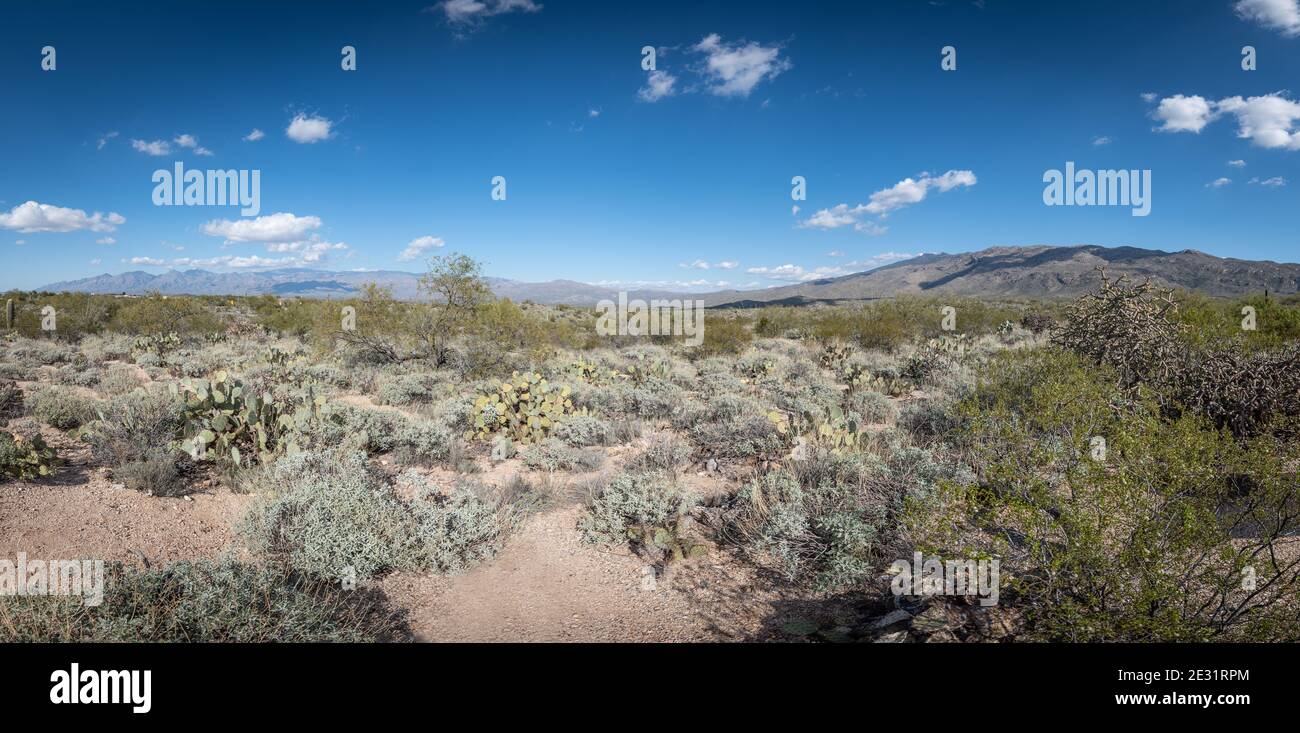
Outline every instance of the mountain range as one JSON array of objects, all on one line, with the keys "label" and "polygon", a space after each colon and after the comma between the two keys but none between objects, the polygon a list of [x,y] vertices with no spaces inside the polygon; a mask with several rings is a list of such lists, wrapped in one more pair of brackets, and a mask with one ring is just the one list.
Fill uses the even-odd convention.
[{"label": "mountain range", "polygon": [[[1159,285],[1229,298],[1265,291],[1283,295],[1300,292],[1300,264],[1221,258],[1194,250],[1171,252],[1130,247],[1069,246],[994,247],[972,253],[924,255],[859,273],[757,290],[732,290],[702,294],[651,290],[628,290],[628,298],[698,298],[710,306],[739,306],[773,304],[802,304],[878,298],[909,294],[947,294],[970,297],[1028,298],[1072,297],[1096,288],[1099,266],[1114,276],[1125,274],[1139,280],[1149,277]],[[395,271],[332,271],[297,268],[246,272],[214,272],[200,269],[172,270],[156,275],[141,270],[49,284],[40,290],[110,294],[275,295],[286,297],[338,298],[354,296],[366,282],[392,288],[395,298],[418,299],[418,273]],[[531,283],[490,277],[485,279],[496,296],[553,305],[594,306],[599,300],[619,297],[616,289],[566,280]]]}]

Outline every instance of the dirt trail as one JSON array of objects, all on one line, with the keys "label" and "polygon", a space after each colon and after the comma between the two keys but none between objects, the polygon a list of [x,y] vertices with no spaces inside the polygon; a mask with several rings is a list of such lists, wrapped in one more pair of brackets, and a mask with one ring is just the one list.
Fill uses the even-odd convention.
[{"label": "dirt trail", "polygon": [[719,641],[746,637],[760,627],[770,605],[748,588],[751,579],[728,568],[727,558],[717,553],[685,563],[643,588],[646,565],[626,552],[602,552],[582,543],[576,529],[579,507],[563,507],[532,517],[510,538],[499,556],[460,576],[419,576],[404,573],[388,577],[380,585],[395,603],[408,611],[411,628],[419,641]]},{"label": "dirt trail", "polygon": [[152,497],[111,482],[105,469],[91,462],[87,446],[49,429],[43,435],[67,462],[53,478],[41,481],[7,483],[0,487],[0,557],[13,559],[20,550],[30,558],[47,559],[91,558],[140,564],[142,555],[154,564],[219,556],[230,544],[233,526],[238,522],[251,498],[224,491],[192,494],[189,499]]}]

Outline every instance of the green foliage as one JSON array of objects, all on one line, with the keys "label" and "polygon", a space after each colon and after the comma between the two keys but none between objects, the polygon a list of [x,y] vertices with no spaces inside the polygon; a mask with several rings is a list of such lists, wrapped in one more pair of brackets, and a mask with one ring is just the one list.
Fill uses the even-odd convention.
[{"label": "green foliage", "polygon": [[465,437],[469,439],[487,440],[498,434],[505,434],[520,443],[539,442],[549,436],[554,430],[573,410],[569,386],[556,386],[539,374],[515,372],[509,381],[504,381],[496,388],[476,396],[472,406],[471,426]]},{"label": "green foliage", "polygon": [[809,583],[821,590],[846,588],[865,582],[873,573],[874,562],[878,556],[883,524],[889,513],[891,499],[868,480],[872,468],[860,457],[817,452],[803,460],[793,462],[790,468],[761,474],[738,492],[726,514],[725,535],[762,564],[772,567],[793,583]]},{"label": "green foliage", "polygon": [[1003,577],[1015,578],[1009,591],[1027,614],[1031,638],[1076,641],[1258,641],[1300,639],[1294,601],[1300,586],[1300,558],[1281,549],[1300,528],[1300,447],[1267,433],[1243,442],[1191,412],[1167,417],[1150,391],[1131,393],[1115,387],[1115,375],[1064,352],[1010,352],[995,359],[977,389],[960,403],[966,425],[960,441],[979,477],[978,485],[945,485],[932,502],[915,507],[908,524],[922,546],[945,556],[1001,556]]},{"label": "green foliage", "polygon": [[359,590],[344,591],[332,584],[273,566],[244,564],[228,559],[215,562],[178,563],[161,569],[137,570],[118,563],[105,564],[103,604],[88,607],[81,597],[23,596],[0,599],[0,642],[147,642],[151,643],[358,642],[394,641],[408,637],[396,614],[377,594]]},{"label": "green foliage", "polygon": [[181,447],[196,460],[217,460],[228,461],[236,466],[244,465],[244,461],[265,463],[286,452],[294,450],[297,430],[315,418],[324,398],[309,394],[294,400],[278,399],[274,396],[250,394],[239,381],[231,378],[225,371],[219,371],[209,380],[191,380],[184,382],[181,392],[184,397],[184,425]]},{"label": "green foliage", "polygon": [[74,389],[60,386],[45,386],[34,391],[27,399],[27,407],[31,414],[42,422],[58,429],[65,430],[77,428],[94,418],[96,401]]},{"label": "green foliage", "polygon": [[223,327],[221,321],[198,298],[166,296],[155,293],[145,297],[125,300],[118,307],[109,324],[110,329],[116,332],[144,335],[154,335],[163,341],[159,346],[170,346],[175,344],[167,342],[168,336],[179,334],[193,334],[200,335],[220,331]]},{"label": "green foliage", "polygon": [[525,449],[520,454],[524,464],[530,468],[549,471],[593,471],[600,467],[604,460],[603,454],[597,451],[571,447],[555,438],[548,438]]},{"label": "green foliage", "polygon": [[719,315],[706,311],[703,324],[703,338],[701,344],[696,349],[696,356],[700,358],[724,355],[734,355],[744,352],[753,339],[753,335],[742,318]]},{"label": "green foliage", "polygon": [[147,449],[139,458],[124,461],[113,470],[113,477],[124,484],[126,488],[157,496],[179,496],[187,493],[187,488],[180,470],[175,452],[166,446]]},{"label": "green foliage", "polygon": [[688,538],[685,525],[689,512],[699,501],[695,495],[681,490],[661,475],[650,473],[624,473],[618,475],[592,498],[588,512],[579,520],[579,529],[587,543],[602,545],[630,545],[633,550],[661,563],[698,555],[706,551],[704,546]]},{"label": "green foliage", "polygon": [[97,405],[96,420],[88,424],[83,432],[83,439],[91,446],[92,454],[97,460],[111,466],[142,461],[156,448],[166,447],[179,438],[184,424],[184,402],[180,397],[163,390],[147,390],[139,388],[134,391],[113,397]]},{"label": "green foliage", "polygon": [[254,477],[250,488],[262,496],[250,511],[241,530],[251,549],[299,571],[323,578],[365,580],[391,570],[458,572],[495,551],[510,526],[508,512],[498,505],[479,498],[466,488],[443,494],[420,482],[420,494],[412,504],[402,502],[383,477],[368,464],[363,454],[353,453],[338,457],[326,453],[304,452],[284,457]]},{"label": "green foliage", "polygon": [[579,447],[610,445],[614,443],[614,435],[613,428],[608,422],[590,415],[580,414],[575,414],[565,418],[555,429],[555,436],[568,444]]},{"label": "green foliage", "polygon": [[0,430],[0,477],[10,480],[21,480],[45,477],[53,474],[61,463],[54,450],[46,444],[39,434],[28,436]]}]

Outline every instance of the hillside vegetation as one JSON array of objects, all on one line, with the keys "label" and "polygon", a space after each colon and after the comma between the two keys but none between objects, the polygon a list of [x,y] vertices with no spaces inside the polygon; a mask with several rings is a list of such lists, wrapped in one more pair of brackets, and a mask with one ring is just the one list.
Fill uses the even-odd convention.
[{"label": "hillside vegetation", "polygon": [[[36,492],[96,471],[158,503],[201,491],[247,496],[225,557],[111,567],[105,603],[91,610],[68,598],[0,597],[0,640],[390,640],[410,638],[409,609],[380,592],[387,576],[472,574],[493,563],[529,523],[577,506],[571,531],[585,552],[632,555],[664,585],[683,589],[706,568],[733,568],[755,579],[765,614],[743,638],[813,641],[1298,641],[1300,632],[1300,301],[1261,294],[1229,300],[1163,291],[1151,283],[1098,276],[1099,288],[1071,302],[910,296],[852,305],[709,310],[698,347],[676,338],[598,337],[592,310],[497,299],[468,257],[436,257],[419,284],[429,300],[408,303],[375,286],[347,300],[13,293],[14,323],[0,341],[0,493]],[[889,567],[918,553],[946,558],[998,559],[1001,595],[993,607],[969,595],[894,595]],[[42,307],[57,312],[57,331],[42,331]]]}]

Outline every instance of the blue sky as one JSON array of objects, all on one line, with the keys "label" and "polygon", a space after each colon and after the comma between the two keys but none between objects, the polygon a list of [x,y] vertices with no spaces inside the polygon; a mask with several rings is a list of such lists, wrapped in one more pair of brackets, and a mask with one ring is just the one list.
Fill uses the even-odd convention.
[{"label": "blue sky", "polygon": [[[1201,250],[1221,256],[1300,262],[1296,221],[1300,144],[1300,14],[1295,0],[1048,3],[1002,0],[769,3],[428,0],[421,2],[134,4],[52,2],[8,7],[0,31],[0,87],[8,104],[0,120],[0,288],[24,288],[111,271],[288,266],[421,270],[427,254],[458,251],[480,259],[489,275],[532,281],[559,278],[609,284],[649,284],[706,289],[768,286],[853,271],[920,252],[961,252],[997,245],[1082,244]],[[261,219],[241,217],[238,207],[154,206],[152,174],[179,161],[188,168],[261,170]],[[1126,207],[1047,207],[1042,174],[1068,162],[1087,169],[1151,169],[1152,213],[1135,218]],[[357,48],[357,71],[339,68],[344,45]],[[940,70],[943,46],[956,47],[957,70]],[[1241,47],[1257,49],[1257,70],[1241,70]],[[658,47],[655,72],[642,69],[642,47]],[[807,200],[791,200],[793,176],[807,180]],[[506,201],[491,199],[493,176],[506,177]],[[56,48],[56,70],[42,71],[42,47]]]}]

